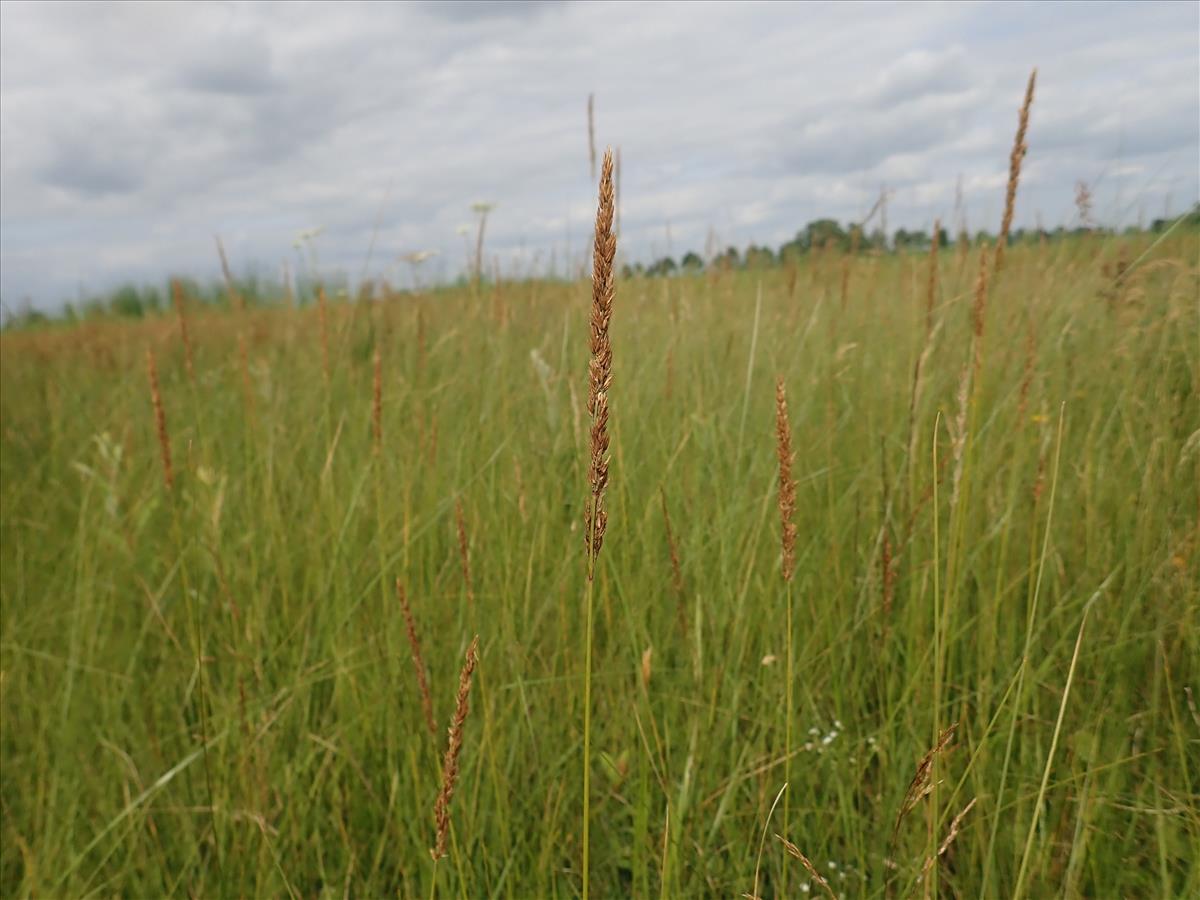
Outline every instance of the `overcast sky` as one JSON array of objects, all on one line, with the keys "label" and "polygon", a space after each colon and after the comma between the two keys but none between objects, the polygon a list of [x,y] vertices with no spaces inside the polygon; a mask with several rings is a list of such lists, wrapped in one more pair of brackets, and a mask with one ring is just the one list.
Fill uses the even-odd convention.
[{"label": "overcast sky", "polygon": [[485,3],[372,4],[69,4],[4,2],[0,7],[0,297],[11,310],[28,298],[44,308],[126,281],[160,281],[169,271],[211,280],[220,273],[211,236],[221,234],[235,270],[275,275],[285,257],[298,266],[294,240],[303,229],[324,228],[315,245],[321,271],[359,274],[378,217],[372,274],[383,274],[403,251],[439,250],[425,277],[456,275],[466,262],[460,226],[472,222],[471,203],[494,201],[486,245],[506,270],[582,258],[596,198],[588,167],[586,101],[595,92],[597,143],[622,147],[622,253],[632,260],[704,247],[710,227],[724,244],[783,243],[813,217],[860,218],[887,185],[889,230],[951,219],[960,174],[969,227],[997,229],[1016,114],[1030,70],[1040,68],[1016,223],[1073,224],[1075,182],[1095,184],[1095,217],[1124,225],[1187,209],[1200,195],[1200,3],[889,5]]}]

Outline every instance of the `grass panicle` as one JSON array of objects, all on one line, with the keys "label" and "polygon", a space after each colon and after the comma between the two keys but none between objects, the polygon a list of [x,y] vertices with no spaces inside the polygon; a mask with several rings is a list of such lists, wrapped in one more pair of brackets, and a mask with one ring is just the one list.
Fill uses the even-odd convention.
[{"label": "grass panicle", "polygon": [[466,652],[464,664],[461,670],[454,711],[448,730],[447,748],[443,759],[441,787],[434,803],[435,841],[430,853],[435,862],[445,857],[448,851],[451,804],[460,775],[460,758],[463,745],[463,732],[468,713],[473,674],[478,662],[478,634],[472,640]]}]

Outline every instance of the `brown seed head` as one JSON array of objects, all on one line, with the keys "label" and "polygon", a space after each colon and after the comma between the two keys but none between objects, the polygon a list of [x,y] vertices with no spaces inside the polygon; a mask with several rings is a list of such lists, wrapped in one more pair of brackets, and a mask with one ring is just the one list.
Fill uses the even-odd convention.
[{"label": "brown seed head", "polygon": [[180,330],[181,341],[184,347],[186,371],[190,382],[194,382],[193,352],[185,314],[182,284],[178,279],[173,279],[171,283],[173,298]]},{"label": "brown seed head", "polygon": [[796,490],[791,471],[792,453],[785,385],[782,376],[777,376],[776,391],[776,416],[777,452],[779,467],[779,484],[778,505],[781,521],[782,574],[785,581],[790,581],[793,575],[796,534],[796,527],[793,521],[796,503]]},{"label": "brown seed head", "polygon": [[434,805],[434,812],[436,825],[435,846],[430,851],[433,859],[437,861],[446,855],[450,822],[450,806],[460,772],[459,763],[463,739],[463,729],[469,709],[469,698],[472,676],[478,661],[478,635],[476,635],[467,649],[464,665],[461,671],[455,709],[448,731],[448,746],[444,757],[442,785]]},{"label": "brown seed head", "polygon": [[612,380],[612,353],[608,331],[615,291],[614,270],[616,240],[612,230],[614,217],[613,156],[610,148],[604,154],[601,170],[598,207],[595,230],[593,269],[593,296],[590,323],[590,341],[589,386],[587,410],[591,418],[588,480],[590,493],[586,506],[584,535],[589,563],[589,579],[593,575],[595,562],[603,542],[607,521],[603,500],[608,478],[608,393]]},{"label": "brown seed head", "polygon": [[1005,207],[995,253],[995,267],[998,271],[1002,263],[1005,249],[1012,222],[1022,162],[1028,148],[1025,141],[1030,111],[1034,96],[1037,72],[1035,67],[1030,74],[1023,103],[1019,113],[1018,126],[1010,156],[1009,175],[1006,190]]},{"label": "brown seed head", "polygon": [[147,347],[146,354],[147,373],[150,385],[152,402],[161,454],[164,482],[168,492],[172,489],[174,480],[169,435],[160,390],[156,361],[152,350]]},{"label": "brown seed head", "polygon": [[407,637],[410,644],[412,659],[416,675],[425,723],[431,734],[436,737],[437,731],[432,709],[432,702],[427,679],[426,668],[416,631],[414,619],[406,593],[398,577],[396,583],[397,594],[401,605],[406,624]]}]

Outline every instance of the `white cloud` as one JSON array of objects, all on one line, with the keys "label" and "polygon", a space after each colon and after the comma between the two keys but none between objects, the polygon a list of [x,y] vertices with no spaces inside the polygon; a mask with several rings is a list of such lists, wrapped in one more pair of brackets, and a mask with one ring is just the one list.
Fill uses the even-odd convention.
[{"label": "white cloud", "polygon": [[1066,220],[1077,179],[1099,184],[1095,213],[1134,220],[1139,202],[1159,215],[1169,195],[1176,211],[1197,200],[1200,147],[1200,8],[1193,4],[897,5],[467,3],[294,5],[241,3],[92,5],[6,2],[0,8],[0,296],[11,305],[28,295],[43,306],[126,279],[158,279],[169,270],[209,278],[218,272],[211,235],[222,233],[236,269],[254,262],[273,272],[300,230],[320,224],[320,263],[358,274],[381,203],[383,214],[374,260],[382,272],[403,251],[434,248],[436,269],[453,274],[465,256],[457,229],[480,196],[498,203],[488,223],[488,249],[506,262],[584,256],[595,189],[588,175],[585,110],[587,93],[596,92],[597,140],[623,148],[622,253],[628,259],[665,251],[668,222],[673,252],[703,248],[710,227],[724,245],[784,241],[813,217],[861,217],[885,184],[890,188],[889,227],[927,227],[936,215],[949,220],[960,173],[971,227],[995,226],[1017,110],[1030,67],[1041,67],[1017,223]]}]

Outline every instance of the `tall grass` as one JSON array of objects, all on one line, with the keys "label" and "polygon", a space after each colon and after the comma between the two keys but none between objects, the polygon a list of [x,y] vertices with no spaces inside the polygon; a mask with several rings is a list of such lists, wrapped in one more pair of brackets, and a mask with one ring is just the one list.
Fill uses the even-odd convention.
[{"label": "tall grass", "polygon": [[[611,335],[619,411],[608,421],[610,528],[592,589],[591,706],[584,706],[587,567],[581,563],[589,425],[580,372],[591,312],[585,283],[505,283],[506,327],[470,289],[430,296],[386,295],[381,306],[187,312],[196,386],[192,390],[176,318],[0,335],[0,892],[7,896],[427,896],[434,884],[447,896],[574,896],[582,893],[584,708],[589,708],[591,895],[735,896],[754,889],[758,843],[776,831],[807,858],[838,897],[938,895],[1180,897],[1200,892],[1196,594],[1200,504],[1198,234],[1181,227],[1160,240],[1083,237],[1044,246],[1009,242],[1001,276],[988,281],[983,372],[972,386],[962,486],[953,509],[954,422],[964,365],[972,368],[976,272],[954,257],[852,256],[845,309],[839,308],[843,260],[809,255],[784,271],[622,283]],[[793,748],[782,754],[781,681],[785,653],[771,376],[786,380],[796,499]],[[439,753],[427,724],[450,722],[466,637],[478,631],[485,650],[463,726],[446,859],[432,867]],[[778,897],[786,865],[789,895],[824,890],[780,840],[765,841],[757,894]],[[433,716],[414,681],[406,617],[378,606],[399,576],[420,632]],[[957,731],[930,773],[940,785],[894,827],[918,764],[950,723]],[[168,491],[144,360],[153,350],[173,464]],[[456,519],[460,497],[468,520],[475,621],[468,621]],[[786,779],[790,823],[767,815]],[[672,552],[680,562],[687,617],[681,628]],[[375,348],[382,358],[380,413],[375,413]],[[936,265],[936,298],[928,321],[928,265]],[[885,572],[895,573],[885,616]]]}]

